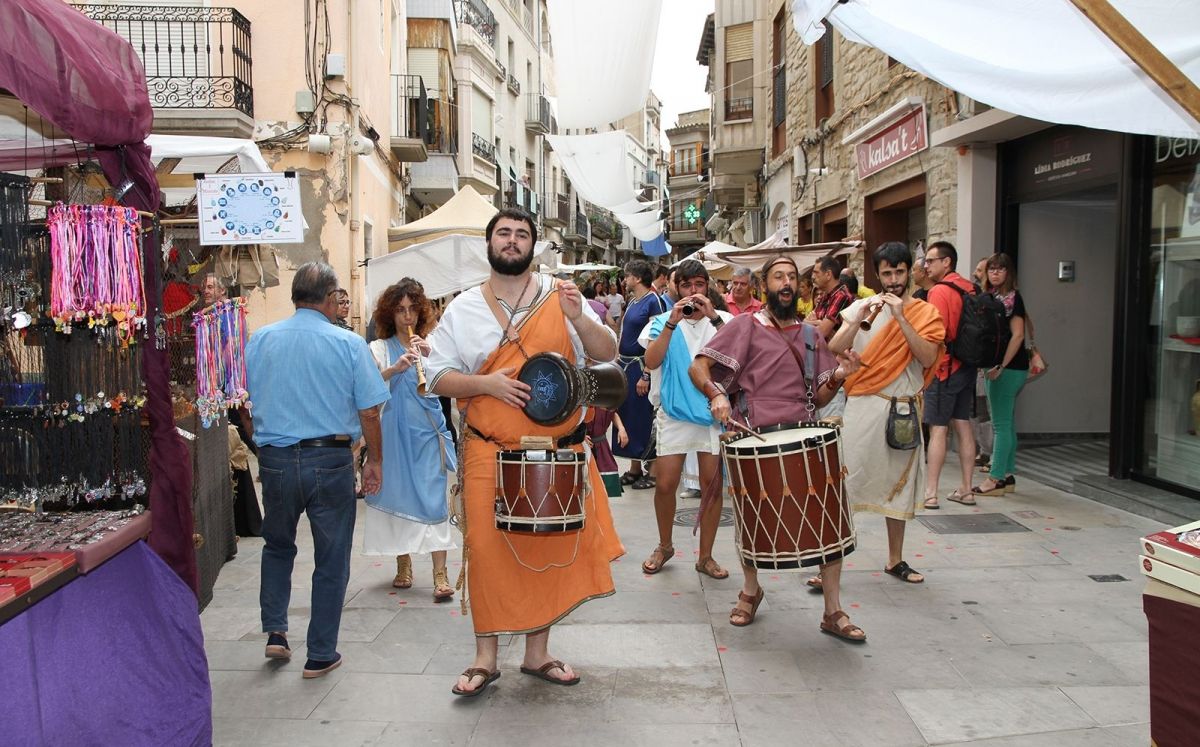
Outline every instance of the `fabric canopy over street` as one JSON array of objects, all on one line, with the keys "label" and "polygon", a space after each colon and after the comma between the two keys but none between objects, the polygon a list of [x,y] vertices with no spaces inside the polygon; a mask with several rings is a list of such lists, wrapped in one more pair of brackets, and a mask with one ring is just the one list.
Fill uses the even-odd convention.
[{"label": "fabric canopy over street", "polygon": [[[905,65],[969,97],[1005,111],[1043,121],[1124,132],[1190,138],[1200,133],[1200,122],[1190,116],[1089,19],[1068,0],[868,0],[792,0],[795,28],[809,45],[825,33],[821,20],[826,17],[847,40],[873,46]],[[1189,0],[1110,0],[1111,4],[1192,82],[1200,81],[1200,2]]]},{"label": "fabric canopy over street", "polygon": [[406,225],[390,228],[388,232],[389,251],[393,252],[423,242],[442,237],[457,235],[483,237],[487,224],[498,210],[494,205],[469,186],[463,186],[459,191],[437,210],[422,218]]},{"label": "fabric canopy over street", "polygon": [[557,83],[557,120],[561,128],[586,128],[620,120],[643,106],[648,95],[661,11],[661,0],[548,0],[548,19],[554,50],[554,64]]},{"label": "fabric canopy over street", "polygon": [[687,258],[704,260],[707,268],[709,261],[718,261],[733,266],[744,266],[756,271],[769,258],[781,255],[789,256],[797,264],[799,271],[803,273],[815,265],[818,259],[825,256],[838,256],[852,253],[864,244],[860,241],[841,241],[795,246],[780,246],[739,248],[716,242],[707,245]]},{"label": "fabric canopy over street", "polygon": [[[480,235],[447,234],[421,243],[411,245],[382,257],[370,260],[367,267],[366,283],[369,308],[373,307],[375,300],[384,289],[405,277],[410,277],[420,282],[428,298],[437,298],[450,295],[480,284],[489,277],[490,266],[487,260],[485,239]],[[557,257],[550,242],[537,242],[534,251],[534,262],[555,266]]]}]

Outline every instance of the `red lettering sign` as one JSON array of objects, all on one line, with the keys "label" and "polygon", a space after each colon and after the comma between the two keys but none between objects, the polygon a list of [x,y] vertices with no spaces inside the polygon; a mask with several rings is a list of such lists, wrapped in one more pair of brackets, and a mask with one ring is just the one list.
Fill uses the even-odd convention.
[{"label": "red lettering sign", "polygon": [[927,125],[924,105],[909,112],[883,130],[856,146],[857,170],[859,179],[863,179],[928,148]]}]

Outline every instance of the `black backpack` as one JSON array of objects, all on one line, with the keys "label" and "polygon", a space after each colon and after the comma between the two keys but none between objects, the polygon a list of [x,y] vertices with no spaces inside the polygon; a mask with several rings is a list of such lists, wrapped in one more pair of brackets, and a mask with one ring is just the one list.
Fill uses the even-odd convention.
[{"label": "black backpack", "polygon": [[948,286],[958,293],[963,303],[955,339],[947,344],[950,355],[970,367],[990,368],[1001,364],[1007,347],[1011,339],[1011,331],[1003,303],[991,293],[981,293],[977,286],[973,294],[967,293],[954,283],[939,281],[938,285]]}]

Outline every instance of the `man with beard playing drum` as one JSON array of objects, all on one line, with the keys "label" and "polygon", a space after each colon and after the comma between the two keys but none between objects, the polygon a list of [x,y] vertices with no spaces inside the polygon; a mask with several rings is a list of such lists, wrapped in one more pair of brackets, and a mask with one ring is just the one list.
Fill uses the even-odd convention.
[{"label": "man with beard playing drum", "polygon": [[[707,396],[714,419],[762,431],[815,420],[815,410],[828,402],[849,376],[858,370],[861,362],[854,350],[833,357],[817,329],[800,321],[795,307],[799,270],[792,258],[782,255],[767,260],[761,274],[767,289],[767,305],[759,312],[733,317],[697,355],[689,371],[694,385]],[[798,570],[800,565],[819,565],[824,581],[825,610],[820,630],[852,642],[864,642],[866,635],[841,608],[839,591],[842,556],[853,550],[853,531],[845,501],[835,494],[842,478],[838,460],[829,459],[825,485],[798,485],[797,470],[789,468],[784,479],[784,497],[795,502],[811,498],[806,504],[824,505],[825,517],[803,519],[808,528],[801,527],[794,510],[785,511],[795,525],[780,527],[775,537],[812,538],[811,526],[835,523],[844,527],[843,536],[827,551],[822,548],[799,548],[799,561],[774,565],[779,569]],[[747,548],[741,547],[744,585],[729,620],[735,626],[750,625],[765,594],[758,580],[758,567],[773,567],[747,558]],[[765,504],[768,479],[763,479],[763,495],[748,496],[751,501]],[[815,460],[805,455],[801,473],[813,471]],[[753,527],[737,526],[740,546]],[[836,431],[827,429],[831,435],[836,449]],[[731,486],[737,479],[731,473]]]},{"label": "man with beard playing drum", "polygon": [[497,525],[497,452],[524,454],[523,437],[533,437],[554,444],[540,455],[577,455],[585,449],[581,407],[556,425],[538,425],[524,411],[531,398],[531,386],[515,378],[523,364],[538,353],[555,352],[577,367],[586,358],[611,362],[618,352],[614,333],[604,326],[573,283],[560,282],[530,270],[537,236],[533,218],[521,209],[501,209],[485,228],[490,275],[483,285],[466,291],[449,303],[437,327],[427,340],[433,350],[425,366],[430,393],[457,399],[463,419],[459,465],[467,586],[462,598],[469,601],[476,638],[475,661],[459,678],[452,691],[459,696],[477,696],[498,678],[498,635],[526,635],[522,672],[557,685],[575,685],[580,679],[570,667],[548,653],[549,628],[583,602],[614,593],[609,563],[624,552],[614,528],[603,482],[590,457],[583,471],[585,522],[573,531],[530,533],[500,530]]}]

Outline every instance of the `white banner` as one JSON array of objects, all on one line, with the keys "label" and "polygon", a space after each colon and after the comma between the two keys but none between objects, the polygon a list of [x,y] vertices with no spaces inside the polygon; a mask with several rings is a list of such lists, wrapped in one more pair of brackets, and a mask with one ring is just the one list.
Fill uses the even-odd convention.
[{"label": "white banner", "polygon": [[201,245],[237,245],[266,243],[275,244],[303,242],[303,225],[297,177],[282,173],[242,174],[210,175],[197,181],[197,199]]}]

